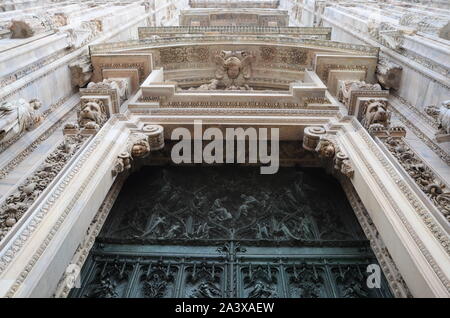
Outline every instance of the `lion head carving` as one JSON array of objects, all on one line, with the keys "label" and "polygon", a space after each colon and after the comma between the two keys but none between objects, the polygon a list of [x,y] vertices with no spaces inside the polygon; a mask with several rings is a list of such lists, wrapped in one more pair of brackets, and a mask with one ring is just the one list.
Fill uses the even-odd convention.
[{"label": "lion head carving", "polygon": [[95,124],[99,125],[103,124],[106,119],[106,115],[103,109],[101,102],[93,101],[88,101],[88,102],[82,105],[81,108],[79,115],[79,123],[80,127],[84,127],[89,123],[95,123]]},{"label": "lion head carving", "polygon": [[374,124],[380,124],[386,127],[389,125],[390,119],[390,113],[387,109],[387,105],[386,102],[374,100],[369,102],[366,108],[365,115],[363,121],[363,125],[367,128]]}]

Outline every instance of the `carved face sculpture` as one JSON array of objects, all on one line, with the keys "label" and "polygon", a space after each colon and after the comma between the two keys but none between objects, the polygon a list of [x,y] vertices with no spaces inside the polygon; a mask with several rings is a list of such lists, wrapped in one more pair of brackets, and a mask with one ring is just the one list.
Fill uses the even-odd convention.
[{"label": "carved face sculpture", "polygon": [[84,127],[87,123],[91,122],[95,122],[95,123],[100,125],[104,120],[105,116],[101,109],[101,106],[96,102],[88,102],[82,106],[79,117],[80,126]]},{"label": "carved face sculpture", "polygon": [[249,79],[251,76],[251,65],[255,59],[254,55],[248,52],[238,51],[222,51],[221,53],[215,56],[215,61],[217,65],[216,75],[216,79],[223,79],[225,75],[232,81],[237,79],[241,74],[244,79]]},{"label": "carved face sculpture", "polygon": [[224,67],[226,71],[229,78],[231,79],[235,79],[239,76],[241,69],[241,62],[238,58],[233,56],[233,57],[228,58],[225,62]]},{"label": "carved face sculpture", "polygon": [[148,142],[144,141],[142,141],[133,145],[131,150],[132,156],[137,158],[142,157],[143,157],[149,153],[150,149]]},{"label": "carved face sculpture", "polygon": [[320,141],[316,148],[316,150],[319,154],[320,157],[326,158],[330,158],[334,157],[336,151],[334,146],[332,142],[328,140],[324,139]]},{"label": "carved face sculpture", "polygon": [[382,124],[383,126],[387,126],[389,121],[389,114],[384,103],[377,101],[375,101],[370,103],[367,107],[366,114],[366,120],[365,124],[367,127],[373,124]]}]

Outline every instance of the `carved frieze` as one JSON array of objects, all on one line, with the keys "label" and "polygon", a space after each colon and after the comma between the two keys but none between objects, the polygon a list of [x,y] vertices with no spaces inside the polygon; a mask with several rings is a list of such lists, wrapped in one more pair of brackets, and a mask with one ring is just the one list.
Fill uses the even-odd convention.
[{"label": "carved frieze", "polygon": [[57,175],[86,139],[86,137],[79,135],[74,136],[67,136],[63,142],[53,151],[37,169],[36,171],[21,184],[15,192],[8,196],[0,207],[0,239],[1,241],[8,232],[26,212],[50,183]]}]

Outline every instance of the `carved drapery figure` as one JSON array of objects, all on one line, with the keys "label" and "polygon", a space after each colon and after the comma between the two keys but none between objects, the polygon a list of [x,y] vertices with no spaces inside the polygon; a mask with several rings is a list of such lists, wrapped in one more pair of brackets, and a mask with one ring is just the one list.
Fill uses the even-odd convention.
[{"label": "carved drapery figure", "polygon": [[388,127],[390,120],[391,113],[387,109],[387,102],[380,100],[368,100],[363,107],[363,114],[362,122],[363,126],[367,129],[374,124],[380,124],[384,126],[384,127]]},{"label": "carved drapery figure", "polygon": [[6,142],[25,131],[33,128],[41,122],[42,118],[37,112],[37,111],[42,105],[40,101],[34,98],[27,103],[23,98],[12,102],[3,102],[0,106],[0,143]]},{"label": "carved drapery figure", "polygon": [[209,83],[200,85],[199,87],[191,87],[187,90],[214,90],[218,89],[219,81],[218,79],[214,79]]},{"label": "carved drapery figure", "polygon": [[432,117],[437,121],[439,130],[436,134],[450,134],[450,100],[447,100],[442,102],[439,106],[427,106],[425,109],[425,113]]},{"label": "carved drapery figure", "polygon": [[107,118],[103,103],[101,100],[96,99],[92,99],[82,104],[80,112],[78,118],[78,123],[80,127],[85,128],[93,129],[97,129],[105,122]]}]

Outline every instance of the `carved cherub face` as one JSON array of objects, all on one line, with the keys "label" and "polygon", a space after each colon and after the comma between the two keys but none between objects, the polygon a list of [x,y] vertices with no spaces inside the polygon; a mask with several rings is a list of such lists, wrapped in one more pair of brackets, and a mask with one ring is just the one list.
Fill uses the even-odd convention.
[{"label": "carved cherub face", "polygon": [[224,66],[227,72],[228,77],[231,79],[235,79],[239,76],[241,69],[241,61],[236,57],[232,56],[227,59]]},{"label": "carved cherub face", "polygon": [[95,102],[89,102],[83,105],[80,114],[80,121],[83,125],[84,124],[88,122],[94,122],[98,124],[101,124],[103,120],[104,116],[101,110],[101,108],[99,104]]}]

